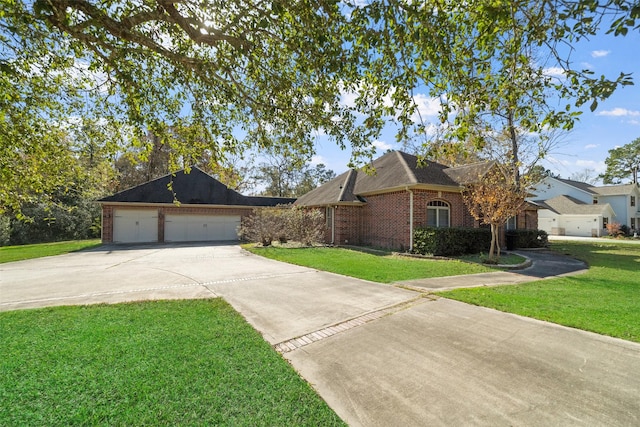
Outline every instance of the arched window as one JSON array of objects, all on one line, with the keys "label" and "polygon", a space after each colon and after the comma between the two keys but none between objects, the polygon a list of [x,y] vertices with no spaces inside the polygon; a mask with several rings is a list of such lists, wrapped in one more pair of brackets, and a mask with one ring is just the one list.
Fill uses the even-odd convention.
[{"label": "arched window", "polygon": [[449,204],[443,201],[432,201],[427,204],[427,226],[432,227],[450,227],[450,209]]}]

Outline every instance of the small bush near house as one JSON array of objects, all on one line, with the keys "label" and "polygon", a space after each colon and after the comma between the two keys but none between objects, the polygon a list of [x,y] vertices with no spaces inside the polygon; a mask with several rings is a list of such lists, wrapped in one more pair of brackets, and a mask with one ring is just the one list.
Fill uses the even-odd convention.
[{"label": "small bush near house", "polygon": [[273,208],[258,208],[254,209],[251,215],[243,219],[239,232],[240,237],[244,240],[252,242],[260,243],[264,246],[270,246],[272,241],[277,239],[284,238],[282,227],[284,222],[283,217],[284,208],[279,207]]},{"label": "small bush near house", "polygon": [[516,239],[515,244],[516,248],[537,248],[544,247],[548,245],[548,234],[543,230],[536,230],[518,229],[509,231],[509,232],[514,234]]},{"label": "small bush near house", "polygon": [[260,243],[264,246],[270,246],[273,241],[277,240],[281,242],[296,241],[309,246],[322,240],[324,220],[322,213],[316,210],[310,210],[298,207],[289,208],[283,207],[273,208],[256,208],[251,215],[243,220],[240,230],[240,235],[243,240]]},{"label": "small bush near house", "polygon": [[491,240],[491,233],[489,229],[485,228],[434,228],[428,227],[414,230],[414,253],[427,254],[438,256],[451,256],[477,253],[488,250]]},{"label": "small bush near house", "polygon": [[609,235],[609,236],[616,237],[621,237],[625,235],[625,231],[623,229],[621,224],[616,222],[612,222],[612,223],[607,224],[606,228]]}]

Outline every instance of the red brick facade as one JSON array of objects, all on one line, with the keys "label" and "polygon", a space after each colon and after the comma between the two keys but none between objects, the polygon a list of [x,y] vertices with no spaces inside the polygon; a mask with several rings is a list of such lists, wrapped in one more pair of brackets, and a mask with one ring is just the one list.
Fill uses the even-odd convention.
[{"label": "red brick facade", "polygon": [[[444,201],[449,207],[449,219],[451,227],[479,227],[479,222],[474,219],[466,208],[460,193],[429,190],[404,190],[374,195],[366,196],[366,204],[357,206],[336,205],[332,207],[334,218],[332,231],[331,218],[326,216],[326,225],[325,242],[331,244],[342,245],[349,244],[407,250],[411,247],[411,193],[413,193],[413,229],[427,227],[427,206],[430,201]],[[537,210],[528,210],[517,217],[517,228],[537,229]]]},{"label": "red brick facade", "polygon": [[157,212],[158,216],[158,242],[164,242],[165,216],[178,214],[185,215],[236,215],[244,218],[252,213],[253,208],[247,208],[237,207],[229,208],[210,206],[212,207],[198,206],[177,206],[173,205],[163,206],[127,206],[103,204],[102,209],[102,243],[113,243],[113,223],[115,210],[152,210]]}]

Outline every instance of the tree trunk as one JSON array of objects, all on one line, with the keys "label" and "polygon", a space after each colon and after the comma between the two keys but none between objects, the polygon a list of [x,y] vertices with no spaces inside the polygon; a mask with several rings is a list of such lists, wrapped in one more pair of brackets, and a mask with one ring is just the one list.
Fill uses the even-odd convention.
[{"label": "tree trunk", "polygon": [[496,231],[496,226],[493,224],[490,225],[491,229],[491,241],[489,255],[489,259],[490,261],[494,259],[494,249],[497,243],[495,229]]}]

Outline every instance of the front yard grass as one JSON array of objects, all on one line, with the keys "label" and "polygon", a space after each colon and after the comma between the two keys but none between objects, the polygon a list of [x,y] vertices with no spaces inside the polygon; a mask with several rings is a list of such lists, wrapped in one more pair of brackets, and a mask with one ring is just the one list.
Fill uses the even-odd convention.
[{"label": "front yard grass", "polygon": [[145,302],[126,304],[51,308],[0,313],[0,425],[265,425],[345,425],[314,391],[237,312],[221,299]]},{"label": "front yard grass", "polygon": [[100,246],[101,242],[100,239],[85,240],[47,243],[25,245],[0,247],[0,263],[10,262],[63,254],[67,253]]},{"label": "front yard grass", "polygon": [[441,296],[469,303],[493,308],[504,311],[637,342],[640,342],[640,245],[620,242],[604,243],[591,243],[556,241],[550,246],[554,250],[586,261],[590,267],[588,272],[580,275],[508,286],[485,288],[461,289],[437,293]]},{"label": "front yard grass", "polygon": [[428,278],[470,274],[495,271],[485,266],[459,261],[410,258],[383,254],[379,255],[341,248],[318,247],[307,248],[257,247],[248,245],[244,247],[255,254],[285,262],[377,282],[386,283],[423,278]]}]

